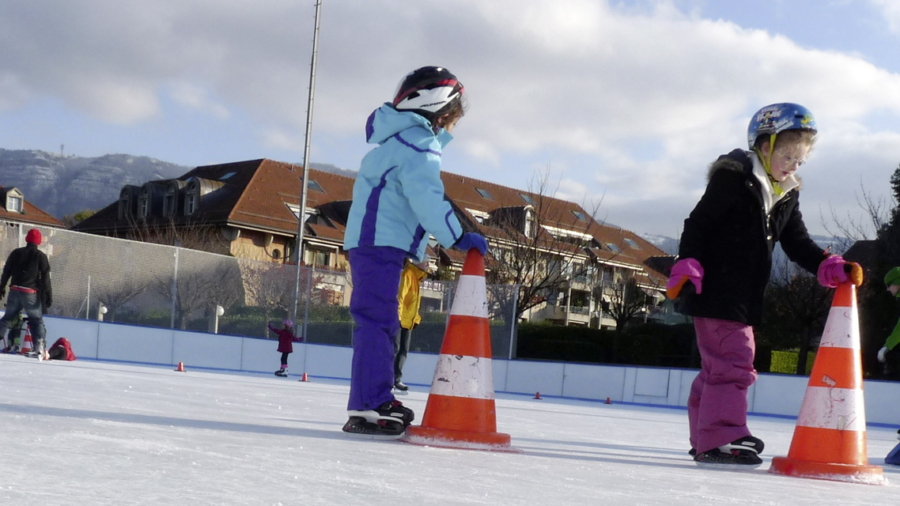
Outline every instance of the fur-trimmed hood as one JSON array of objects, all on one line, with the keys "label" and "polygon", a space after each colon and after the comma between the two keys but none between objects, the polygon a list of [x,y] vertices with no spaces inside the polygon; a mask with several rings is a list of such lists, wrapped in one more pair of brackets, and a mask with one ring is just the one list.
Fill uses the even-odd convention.
[{"label": "fur-trimmed hood", "polygon": [[[710,164],[707,175],[707,182],[711,179],[713,174],[719,170],[729,170],[746,173],[749,177],[753,177],[753,168],[754,160],[758,160],[758,156],[755,152],[740,149],[736,149],[726,155],[722,155],[716,160]],[[796,173],[791,175],[796,181],[797,184],[791,189],[799,191],[802,185],[802,180]]]}]

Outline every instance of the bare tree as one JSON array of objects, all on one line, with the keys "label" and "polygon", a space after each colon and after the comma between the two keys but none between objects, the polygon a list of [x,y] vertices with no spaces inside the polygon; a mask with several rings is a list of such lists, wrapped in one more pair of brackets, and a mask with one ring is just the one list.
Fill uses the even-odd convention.
[{"label": "bare tree", "polygon": [[766,315],[760,333],[765,335],[772,344],[788,347],[798,346],[799,352],[796,374],[804,375],[806,371],[808,353],[817,336],[821,335],[831,306],[832,291],[819,285],[816,277],[800,269],[786,260],[773,267],[773,274],[765,293]]},{"label": "bare tree", "polygon": [[533,177],[528,189],[533,204],[520,208],[505,208],[492,212],[490,219],[485,221],[482,227],[491,229],[492,248],[491,257],[487,259],[487,285],[516,285],[518,290],[514,308],[506,287],[497,288],[504,292],[491,294],[491,298],[499,305],[498,312],[503,315],[513,315],[517,318],[530,309],[544,304],[579,272],[583,270],[588,258],[585,248],[591,247],[592,239],[590,233],[591,227],[597,224],[593,217],[599,206],[599,202],[588,215],[580,217],[572,212],[571,204],[552,196],[557,192],[549,187],[549,172]]},{"label": "bare tree", "polygon": [[624,329],[626,325],[644,310],[647,304],[647,295],[638,284],[632,271],[624,271],[620,279],[609,284],[607,293],[610,295],[609,310],[610,315],[616,323],[616,332],[621,333]]},{"label": "bare tree", "polygon": [[106,317],[108,321],[115,322],[117,313],[121,308],[143,293],[148,289],[146,285],[132,278],[126,278],[124,277],[114,284],[101,287],[97,289],[97,300],[107,307],[108,312]]},{"label": "bare tree", "polygon": [[[263,309],[265,321],[269,322],[273,312],[280,311],[284,314],[290,314],[293,301],[293,294],[295,278],[294,271],[294,266],[287,266],[266,262],[242,261],[241,265],[248,304],[257,306]],[[301,293],[305,293],[305,277],[300,273]],[[264,326],[261,335],[266,336],[269,330]]]},{"label": "bare tree", "polygon": [[153,291],[170,301],[174,300],[175,322],[177,328],[186,329],[190,316],[196,311],[207,308],[211,305],[210,295],[215,292],[217,284],[221,283],[214,267],[207,265],[191,268],[179,267],[175,283],[172,278],[158,276],[151,286]]}]

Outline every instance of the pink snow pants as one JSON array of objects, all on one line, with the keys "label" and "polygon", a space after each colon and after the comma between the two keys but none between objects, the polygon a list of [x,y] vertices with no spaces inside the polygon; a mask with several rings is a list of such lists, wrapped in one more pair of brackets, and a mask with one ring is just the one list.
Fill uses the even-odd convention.
[{"label": "pink snow pants", "polygon": [[688,410],[691,446],[700,454],[751,434],[747,426],[747,390],[755,382],[757,375],[753,365],[755,346],[754,334],[751,326],[727,320],[695,317],[694,322],[699,351],[701,356],[701,371],[692,384],[688,402]]}]

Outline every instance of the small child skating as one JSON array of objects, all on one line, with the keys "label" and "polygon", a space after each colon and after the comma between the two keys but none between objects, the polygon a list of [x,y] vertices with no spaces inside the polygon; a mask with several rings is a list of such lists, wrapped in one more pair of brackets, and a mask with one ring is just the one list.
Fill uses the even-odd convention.
[{"label": "small child skating", "polygon": [[348,412],[349,418],[342,430],[347,433],[392,438],[401,436],[414,418],[414,412],[395,399],[391,389],[394,383],[394,339],[399,329],[397,297],[404,258],[422,261],[430,234],[443,246],[466,250],[476,247],[483,255],[487,250],[487,241],[478,234],[465,233],[451,206],[444,198],[444,188],[440,177],[442,149],[452,139],[451,132],[464,111],[462,102],[463,86],[451,72],[441,67],[423,67],[408,74],[401,82],[390,103],[386,103],[370,115],[366,127],[367,142],[379,145],[364,156],[353,189],[353,197],[345,234],[344,249],[348,252],[353,286],[349,309],[355,322]]},{"label": "small child skating", "polygon": [[[878,352],[877,357],[879,361],[884,364],[884,377],[891,379],[895,379],[900,372],[895,366],[896,358],[891,353],[900,341],[900,319],[894,329],[887,338],[883,346]],[[894,267],[889,270],[884,279],[884,283],[888,291],[896,298],[900,298],[900,267]]]},{"label": "small child skating", "polygon": [[303,338],[293,335],[293,322],[289,319],[284,319],[282,329],[278,329],[269,324],[268,328],[278,336],[278,346],[277,351],[281,353],[281,367],[274,374],[281,377],[288,377],[288,355],[293,352],[292,342],[302,342]]},{"label": "small child skating", "polygon": [[24,318],[20,312],[10,323],[4,339],[4,344],[2,348],[2,353],[20,353],[21,341],[21,337],[25,323]]},{"label": "small child skating", "polygon": [[804,162],[815,141],[816,123],[810,111],[798,104],[782,103],[764,107],[752,117],[748,131],[749,151],[738,149],[719,157],[710,167],[706,191],[685,222],[679,250],[679,259],[673,267],[667,286],[667,295],[675,300],[676,310],[693,318],[701,361],[701,370],[692,385],[688,401],[691,453],[697,463],[755,467],[762,463],[763,441],[753,436],[747,426],[747,391],[757,378],[753,365],[755,342],[752,326],[761,322],[763,295],[770,275],[773,247],[778,241],[790,259],[817,276],[822,285],[833,288],[848,279],[843,258],[834,254],[830,256],[809,237],[799,209],[800,182],[795,173]]},{"label": "small child skating", "polygon": [[[899,320],[892,332],[888,337],[884,345],[878,352],[877,357],[879,361],[884,364],[884,376],[888,378],[893,378],[900,372],[896,368],[897,357],[893,356],[892,351],[900,341],[900,320]],[[889,270],[884,279],[884,283],[888,291],[895,297],[900,299],[900,267],[894,267]],[[900,443],[885,457],[885,464],[900,465]],[[898,439],[900,439],[900,431],[898,431]]]},{"label": "small child skating", "polygon": [[421,283],[427,275],[428,265],[428,258],[417,264],[408,258],[401,274],[401,281],[398,296],[398,310],[400,322],[400,330],[395,341],[394,376],[394,383],[393,387],[396,392],[402,395],[408,394],[409,387],[402,382],[402,370],[407,358],[410,346],[412,330],[421,322],[421,316],[419,310],[421,303],[421,293],[420,289]]}]

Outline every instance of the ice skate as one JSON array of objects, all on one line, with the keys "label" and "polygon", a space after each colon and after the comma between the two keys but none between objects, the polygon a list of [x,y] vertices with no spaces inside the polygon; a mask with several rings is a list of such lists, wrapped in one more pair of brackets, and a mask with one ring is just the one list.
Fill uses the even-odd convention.
[{"label": "ice skate", "polygon": [[414,414],[412,410],[406,407],[399,401],[394,400],[386,402],[374,410],[348,410],[348,414],[351,418],[356,417],[363,417],[367,422],[376,423],[380,421],[399,422],[405,427],[411,424],[414,419]]},{"label": "ice skate", "polygon": [[359,416],[350,416],[349,420],[343,425],[342,431],[357,437],[373,439],[396,439],[402,436],[405,432],[405,427],[400,421],[394,420],[379,420],[375,422],[368,421],[365,417]]},{"label": "ice skate", "polygon": [[695,462],[699,465],[708,465],[718,467],[738,469],[752,469],[760,466],[763,462],[758,455],[764,448],[764,443],[759,439],[752,436],[746,436],[727,444],[709,451],[701,453],[697,453],[694,457]]},{"label": "ice skate", "polygon": [[409,387],[400,381],[397,381],[393,386],[393,388],[396,394],[403,395],[408,395],[409,391]]},{"label": "ice skate", "polygon": [[288,376],[288,372],[286,368],[282,368],[274,372],[275,375],[281,377],[286,377]]}]

